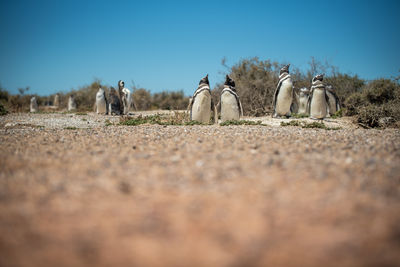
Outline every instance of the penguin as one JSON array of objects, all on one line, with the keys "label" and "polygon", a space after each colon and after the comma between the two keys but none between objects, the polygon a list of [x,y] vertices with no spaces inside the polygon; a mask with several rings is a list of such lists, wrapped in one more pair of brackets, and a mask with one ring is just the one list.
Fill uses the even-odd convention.
[{"label": "penguin", "polygon": [[307,106],[310,90],[304,87],[302,88],[301,88],[299,92],[298,101],[299,105],[298,114],[307,114]]},{"label": "penguin", "polygon": [[60,105],[59,100],[59,94],[57,93],[54,98],[54,106],[55,108],[59,108],[59,103]]},{"label": "penguin", "polygon": [[319,119],[321,120],[325,118],[329,112],[329,104],[328,106],[329,99],[328,95],[327,95],[325,86],[323,82],[323,75],[325,74],[321,74],[316,76],[312,79],[312,84],[310,92],[310,94],[307,105],[307,110],[310,117],[310,118],[315,119]]},{"label": "penguin", "polygon": [[205,77],[200,80],[199,85],[192,98],[189,104],[188,109],[190,109],[190,120],[200,122],[206,124],[210,124],[211,112],[213,109],[214,113],[214,123],[216,123],[218,119],[217,111],[212,99],[211,94],[210,85],[209,87],[208,73]]},{"label": "penguin", "polygon": [[121,113],[121,106],[120,99],[116,90],[112,87],[111,88],[109,96],[109,101],[108,105],[109,105],[108,111],[109,115],[120,115]]},{"label": "penguin", "polygon": [[329,108],[329,113],[330,115],[334,115],[335,113],[341,109],[340,101],[339,98],[335,92],[333,87],[331,86],[333,85],[330,85],[326,86],[326,92],[328,96],[329,100],[328,102]]},{"label": "penguin", "polygon": [[291,113],[292,109],[293,96],[294,92],[291,77],[289,74],[289,70],[290,64],[288,64],[280,69],[279,81],[273,97],[273,108],[272,117],[276,118],[277,117],[284,116],[289,117]]},{"label": "penguin", "polygon": [[30,100],[30,112],[38,112],[38,106],[37,101],[35,96],[33,96]]},{"label": "penguin", "polygon": [[95,102],[96,108],[96,113],[99,114],[107,114],[108,112],[108,105],[106,95],[104,90],[100,87],[97,93],[96,94],[96,104]]},{"label": "penguin", "polygon": [[243,116],[243,112],[242,105],[240,101],[239,97],[236,91],[235,84],[234,80],[232,79],[227,75],[226,76],[226,80],[224,84],[224,89],[222,90],[219,105],[216,105],[221,107],[221,120],[222,122],[230,120],[239,120],[240,116]]},{"label": "penguin", "polygon": [[72,93],[69,97],[68,102],[68,111],[72,111],[77,109],[76,108],[75,98],[73,94]]},{"label": "penguin", "polygon": [[130,109],[132,106],[133,105],[136,111],[136,106],[133,101],[133,97],[130,90],[129,89],[124,87],[125,84],[124,83],[121,79],[118,83],[118,86],[121,99],[121,102],[123,106],[123,114],[128,114]]}]

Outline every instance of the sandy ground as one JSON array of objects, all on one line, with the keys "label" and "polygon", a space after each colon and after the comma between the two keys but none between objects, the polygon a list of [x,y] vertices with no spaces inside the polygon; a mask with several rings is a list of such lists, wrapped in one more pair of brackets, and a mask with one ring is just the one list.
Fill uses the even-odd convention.
[{"label": "sandy ground", "polygon": [[328,127],[340,127],[340,130],[308,129],[280,126],[280,121],[266,117],[245,119],[260,120],[268,126],[168,126],[150,125],[130,126],[106,125],[106,120],[116,124],[120,118],[90,113],[86,115],[66,114],[11,114],[0,118],[0,266],[400,266],[400,133],[399,129],[367,130],[357,127],[345,118],[326,121]]}]

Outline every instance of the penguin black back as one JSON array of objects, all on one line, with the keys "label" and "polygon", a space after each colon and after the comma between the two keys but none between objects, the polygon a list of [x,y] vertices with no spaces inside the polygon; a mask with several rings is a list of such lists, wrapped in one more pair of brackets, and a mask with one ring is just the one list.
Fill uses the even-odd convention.
[{"label": "penguin black back", "polygon": [[109,109],[110,115],[114,113],[115,114],[120,115],[121,113],[121,105],[120,100],[118,96],[117,91],[112,87],[111,86],[109,97],[110,111]]}]

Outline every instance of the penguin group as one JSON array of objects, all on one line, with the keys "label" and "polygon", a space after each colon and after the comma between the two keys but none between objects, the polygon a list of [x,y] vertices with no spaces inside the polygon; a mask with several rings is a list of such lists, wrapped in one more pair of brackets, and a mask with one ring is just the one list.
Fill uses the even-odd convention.
[{"label": "penguin group", "polygon": [[[280,70],[278,83],[273,95],[272,110],[272,118],[289,117],[294,113],[308,116],[313,119],[323,119],[334,114],[341,109],[340,101],[334,89],[331,85],[327,85],[323,82],[324,74],[318,74],[312,80],[310,89],[304,87],[298,90],[294,89],[292,78],[289,72],[290,64],[286,64]],[[243,115],[243,107],[238,93],[236,89],[235,81],[227,74],[219,98],[217,106],[214,102],[210,87],[208,74],[200,80],[197,88],[189,101],[188,109],[190,120],[199,122],[203,124],[218,123],[219,118],[218,113],[219,109],[221,122],[239,120]],[[105,90],[100,87],[96,93],[94,106],[96,114],[111,115],[128,115],[132,108],[137,109],[131,91],[125,87],[124,81],[118,80],[118,91],[111,86],[108,96]],[[74,95],[72,93],[68,99],[68,111],[72,111],[76,110],[77,106]],[[36,97],[32,96],[30,103],[30,112],[38,112],[38,107]],[[54,100],[54,106],[59,108],[59,95],[56,94]]]},{"label": "penguin group", "polygon": [[239,96],[236,91],[234,80],[227,75],[220,98],[219,102],[216,106],[212,98],[212,97],[207,73],[205,77],[200,80],[199,85],[194,94],[190,99],[188,109],[190,113],[190,120],[199,122],[205,124],[212,122],[211,114],[213,111],[213,122],[218,123],[218,114],[217,107],[219,107],[221,111],[221,121],[223,122],[231,120],[238,120],[243,114],[243,108]]},{"label": "penguin group", "polygon": [[[289,71],[290,63],[280,68],[279,80],[273,96],[272,109],[272,118],[289,117],[294,113],[308,116],[313,119],[321,120],[328,116],[334,115],[341,107],[339,99],[331,85],[326,86],[323,82],[323,74],[316,75],[311,82],[311,88],[302,88],[296,94]],[[239,120],[243,113],[243,108],[238,94],[235,87],[235,83],[233,79],[227,75],[223,87],[218,104],[214,106],[207,74],[204,78],[201,79],[198,86],[193,95],[190,99],[188,108],[190,116],[190,120],[209,124],[212,120],[211,115],[213,112],[213,122],[218,123],[218,114],[217,109],[220,109],[220,116],[221,122],[232,120]]]},{"label": "penguin group", "polygon": [[136,111],[136,105],[134,104],[133,97],[131,92],[125,85],[124,81],[120,80],[118,83],[118,92],[115,88],[111,87],[108,98],[107,98],[105,90],[100,87],[96,94],[95,106],[95,110],[97,114],[110,115],[128,115],[132,107],[134,107]]}]

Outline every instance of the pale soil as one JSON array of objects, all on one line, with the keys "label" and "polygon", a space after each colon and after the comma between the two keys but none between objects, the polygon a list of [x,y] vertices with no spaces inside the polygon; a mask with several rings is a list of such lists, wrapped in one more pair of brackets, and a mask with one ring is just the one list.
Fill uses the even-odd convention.
[{"label": "pale soil", "polygon": [[105,126],[105,120],[117,124],[120,118],[89,113],[88,115],[63,114],[11,114],[0,118],[0,266],[398,266],[400,261],[400,133],[399,129],[369,130],[358,128],[348,119],[331,119],[324,123],[330,127],[341,127],[341,130],[308,129],[280,126],[280,120],[267,117],[244,119],[261,120],[268,126],[167,126],[151,125],[129,126]]}]

